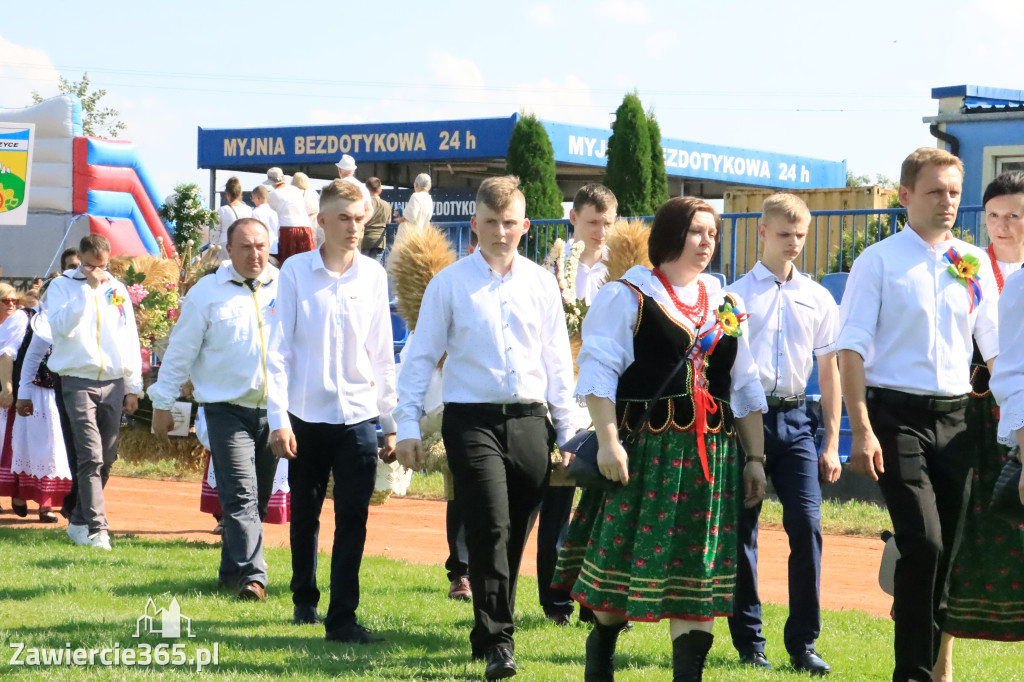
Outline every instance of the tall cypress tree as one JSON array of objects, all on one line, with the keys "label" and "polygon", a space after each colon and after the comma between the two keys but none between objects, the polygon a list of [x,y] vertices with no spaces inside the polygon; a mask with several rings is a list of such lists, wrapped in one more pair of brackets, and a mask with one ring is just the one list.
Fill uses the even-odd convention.
[{"label": "tall cypress tree", "polygon": [[650,203],[651,189],[651,143],[647,125],[647,119],[637,92],[635,91],[626,95],[616,113],[616,117],[608,143],[605,183],[615,194],[618,200],[619,215],[628,216],[650,215],[653,209]]},{"label": "tall cypress tree", "polygon": [[556,168],[552,144],[543,126],[532,113],[521,117],[513,130],[508,148],[506,162],[506,173],[519,176],[521,189],[526,199],[526,214],[529,219],[559,219],[563,217],[562,194],[556,180]]},{"label": "tall cypress tree", "polygon": [[661,143],[661,133],[659,125],[652,109],[647,112],[647,125],[651,148],[651,181],[650,204],[652,212],[656,210],[669,199],[668,183],[664,160],[664,155]]}]

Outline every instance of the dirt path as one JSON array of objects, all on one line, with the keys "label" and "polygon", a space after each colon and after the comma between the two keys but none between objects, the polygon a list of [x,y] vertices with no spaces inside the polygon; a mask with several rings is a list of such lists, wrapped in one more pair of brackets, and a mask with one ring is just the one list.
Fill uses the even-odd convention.
[{"label": "dirt path", "polygon": [[[116,477],[111,478],[106,489],[107,514],[115,535],[129,533],[144,537],[177,537],[211,543],[219,542],[209,531],[216,525],[212,517],[199,511],[200,484],[196,482],[178,482]],[[393,498],[384,505],[370,508],[366,553],[438,566],[438,590],[446,587],[442,566],[447,556],[445,532],[445,503],[436,501]],[[823,608],[835,610],[858,609],[879,616],[888,616],[892,601],[878,586],[877,575],[883,544],[873,539],[842,536],[825,536],[821,582]],[[760,560],[759,587],[762,600],[783,605],[788,601],[787,578],[788,543],[782,530],[762,529],[759,535]],[[321,519],[320,549],[330,552],[333,533],[333,502],[327,499]],[[267,524],[265,528],[265,541],[268,546],[288,547],[288,526]],[[6,509],[0,520],[0,526],[53,527],[31,522],[35,512],[22,521]],[[535,563],[528,558],[524,563],[524,573],[535,576]],[[535,531],[526,550],[526,557],[535,557]],[[285,581],[284,575],[279,574],[271,579]]]}]

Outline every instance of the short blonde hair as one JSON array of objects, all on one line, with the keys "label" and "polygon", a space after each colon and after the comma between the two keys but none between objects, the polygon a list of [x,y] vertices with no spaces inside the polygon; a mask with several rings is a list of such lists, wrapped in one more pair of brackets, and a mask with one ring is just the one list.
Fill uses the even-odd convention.
[{"label": "short blonde hair", "polygon": [[292,185],[300,189],[305,190],[309,188],[309,179],[307,175],[302,172],[295,172],[292,177]]},{"label": "short blonde hair", "polygon": [[0,298],[7,298],[11,297],[16,298],[20,300],[21,296],[17,290],[13,286],[9,284],[4,282],[0,282]]},{"label": "short blonde hair", "polygon": [[339,178],[334,180],[323,187],[321,191],[319,206],[321,211],[324,211],[325,206],[337,201],[354,202],[359,202],[363,201],[363,195],[358,186],[351,182],[346,181]]},{"label": "short blonde hair", "polygon": [[956,167],[959,171],[962,178],[964,174],[964,166],[960,159],[946,150],[932,147],[923,147],[916,150],[905,159],[901,168],[900,185],[909,189],[914,189],[918,175],[924,166],[933,165],[943,168],[948,167]]},{"label": "short blonde hair", "polygon": [[521,200],[525,208],[525,196],[519,188],[520,184],[519,177],[507,175],[488,178],[481,183],[476,198],[476,203],[484,205],[495,211],[503,211],[517,199]]},{"label": "short blonde hair", "polygon": [[762,213],[759,222],[763,224],[770,218],[780,218],[792,223],[798,223],[809,224],[811,217],[810,212],[805,202],[799,197],[793,194],[780,192],[771,195],[764,200],[762,207]]}]

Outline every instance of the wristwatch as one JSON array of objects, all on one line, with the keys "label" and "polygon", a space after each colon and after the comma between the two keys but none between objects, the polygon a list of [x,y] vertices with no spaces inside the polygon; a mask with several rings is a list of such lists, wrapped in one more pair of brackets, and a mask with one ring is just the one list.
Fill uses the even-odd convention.
[{"label": "wristwatch", "polygon": [[757,462],[762,464],[766,463],[767,459],[765,453],[760,455],[746,455],[745,459],[745,463]]}]

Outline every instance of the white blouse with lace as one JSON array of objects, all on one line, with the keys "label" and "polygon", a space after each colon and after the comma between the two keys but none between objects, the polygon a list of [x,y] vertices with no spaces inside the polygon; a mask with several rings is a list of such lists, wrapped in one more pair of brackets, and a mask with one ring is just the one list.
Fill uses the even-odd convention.
[{"label": "white blouse with lace", "polygon": [[[638,311],[637,295],[624,284],[609,281],[596,295],[582,326],[583,343],[577,359],[580,370],[575,391],[577,400],[584,404],[586,395],[605,397],[614,402],[619,378],[633,362],[633,337]],[[748,343],[746,324],[742,323],[743,334],[738,339],[736,359],[731,369],[732,382],[730,404],[734,416],[738,418],[754,411],[767,412],[766,399]],[[692,331],[693,324],[677,310],[661,283],[646,267],[638,266],[629,270],[623,278],[660,304],[664,311]],[[717,279],[700,275],[708,293],[710,310],[716,310],[722,303],[725,293]],[[677,298],[686,306],[696,302],[698,288],[695,284],[687,287],[673,287]],[[704,329],[713,325],[716,319],[711,315]],[[743,302],[737,300],[741,311]]]},{"label": "white blouse with lace", "polygon": [[1000,418],[998,428],[998,441],[1006,445],[1017,445],[1015,432],[1024,426],[1024,305],[1024,272],[1018,267],[1006,280],[998,303],[999,325],[999,354],[995,360],[989,385],[994,397],[1000,408]]}]

